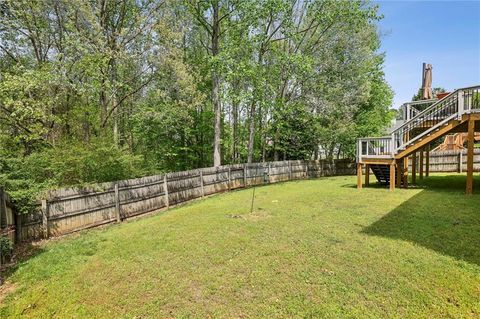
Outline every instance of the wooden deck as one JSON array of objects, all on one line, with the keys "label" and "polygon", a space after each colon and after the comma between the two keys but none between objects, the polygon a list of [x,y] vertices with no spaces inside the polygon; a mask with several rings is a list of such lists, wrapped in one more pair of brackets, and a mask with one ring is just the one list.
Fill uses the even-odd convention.
[{"label": "wooden deck", "polygon": [[[389,171],[389,178],[385,178],[385,169],[379,179],[383,181],[388,180],[389,187],[392,191],[397,187],[408,187],[408,174],[412,174],[411,183],[416,184],[417,174],[419,179],[430,176],[430,151],[432,143],[449,134],[458,133],[465,133],[467,144],[466,195],[473,194],[473,163],[475,135],[480,132],[480,109],[478,100],[480,96],[480,86],[456,90],[454,95],[450,95],[451,104],[445,99],[434,104],[416,117],[406,122],[398,133],[393,132],[391,137],[371,138],[359,139],[357,158],[357,186],[360,190],[363,185],[368,186],[370,182],[370,174],[372,166],[385,165]],[[433,116],[429,118],[430,114],[434,114],[443,111],[441,103],[448,105],[448,114],[444,117]],[[452,112],[452,103],[456,103],[457,113]],[[408,165],[410,157],[412,162],[411,173]],[[397,149],[394,144],[401,144]],[[420,163],[417,168],[417,157]],[[470,100],[464,100],[466,96]],[[365,179],[362,177],[365,171]]]}]

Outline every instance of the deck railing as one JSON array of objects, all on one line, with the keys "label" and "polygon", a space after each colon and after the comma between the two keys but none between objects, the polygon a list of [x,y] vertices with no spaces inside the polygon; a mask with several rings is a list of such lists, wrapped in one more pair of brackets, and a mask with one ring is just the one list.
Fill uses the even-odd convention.
[{"label": "deck railing", "polygon": [[390,136],[370,138],[362,138],[358,139],[357,150],[357,160],[361,161],[362,157],[377,158],[393,157],[397,153],[429,133],[451,120],[456,118],[460,119],[463,114],[475,112],[480,112],[480,86],[474,86],[456,90],[440,100],[432,104],[423,111],[418,113],[398,128],[392,132]]},{"label": "deck railing", "polygon": [[393,156],[392,143],[391,137],[387,136],[388,137],[384,137],[364,138],[358,139],[358,149],[357,153],[359,158],[363,157],[386,158],[390,158]]}]

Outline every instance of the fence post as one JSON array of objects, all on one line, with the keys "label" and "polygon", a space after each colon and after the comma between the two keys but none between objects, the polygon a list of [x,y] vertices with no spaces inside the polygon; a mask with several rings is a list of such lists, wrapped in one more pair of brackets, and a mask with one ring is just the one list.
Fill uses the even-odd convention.
[{"label": "fence post", "polygon": [[49,211],[49,206],[47,200],[46,201],[45,199],[41,201],[42,220],[43,231],[44,233],[44,238],[48,238],[49,236],[49,227],[48,223]]},{"label": "fence post", "polygon": [[202,198],[203,198],[205,194],[204,193],[204,188],[203,175],[203,171],[204,170],[200,169],[200,178],[201,194]]},{"label": "fence post", "polygon": [[14,211],[15,225],[15,239],[16,243],[20,243],[22,239],[22,215],[20,214],[16,211]]},{"label": "fence post", "polygon": [[0,186],[0,229],[1,229],[7,226],[7,216],[6,201],[4,187],[2,186]]},{"label": "fence post", "polygon": [[231,167],[232,166],[228,165],[228,189],[230,192],[231,188]]},{"label": "fence post", "polygon": [[291,161],[288,161],[289,173],[289,180],[292,180],[292,170]]},{"label": "fence post", "polygon": [[[2,230],[4,227],[3,221],[5,220],[5,228],[7,225],[6,208],[6,204],[3,186],[0,186],[0,237],[2,234]],[[0,249],[0,267],[1,269],[3,258],[2,251]],[[1,273],[0,275],[0,285],[2,282]]]},{"label": "fence post", "polygon": [[167,210],[169,207],[169,200],[168,187],[167,178],[167,174],[165,174],[164,177],[164,187],[165,199],[165,203]]},{"label": "fence post", "polygon": [[245,162],[244,167],[244,175],[243,173],[244,181],[244,187],[247,187],[247,165]]},{"label": "fence post", "polygon": [[268,182],[270,185],[271,181],[270,175],[271,169],[271,164],[272,163],[268,162]]},{"label": "fence post", "polygon": [[461,173],[462,173],[463,167],[462,168],[463,164],[463,152],[461,149],[458,157],[458,172]]},{"label": "fence post", "polygon": [[120,204],[119,195],[119,190],[118,185],[119,184],[115,183],[114,188],[114,194],[115,206],[115,210],[116,218],[117,222],[121,222]]}]

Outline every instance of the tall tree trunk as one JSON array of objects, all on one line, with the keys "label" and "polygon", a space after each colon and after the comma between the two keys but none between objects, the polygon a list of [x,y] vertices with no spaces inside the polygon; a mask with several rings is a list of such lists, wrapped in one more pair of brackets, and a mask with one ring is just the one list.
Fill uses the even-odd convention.
[{"label": "tall tree trunk", "polygon": [[267,140],[267,136],[266,131],[263,135],[262,142],[262,162],[265,162],[266,160],[266,152]]},{"label": "tall tree trunk", "polygon": [[238,161],[238,141],[237,143],[238,135],[238,111],[239,103],[237,99],[235,98],[232,104],[233,121],[232,126],[232,163],[237,163]]},{"label": "tall tree trunk", "polygon": [[[214,110],[215,117],[214,124],[214,151],[213,158],[214,166],[216,167],[221,165],[221,117],[222,117],[220,96],[219,92],[220,82],[219,76],[217,70],[214,69],[212,72],[212,99]],[[213,6],[212,40],[212,56],[214,57],[218,54],[219,48],[220,25],[219,16],[219,6],[218,1],[214,1]]]},{"label": "tall tree trunk", "polygon": [[255,131],[255,121],[256,105],[256,101],[254,100],[251,105],[250,112],[249,134],[248,149],[248,154],[247,161],[248,163],[252,163],[253,159],[254,143]]}]

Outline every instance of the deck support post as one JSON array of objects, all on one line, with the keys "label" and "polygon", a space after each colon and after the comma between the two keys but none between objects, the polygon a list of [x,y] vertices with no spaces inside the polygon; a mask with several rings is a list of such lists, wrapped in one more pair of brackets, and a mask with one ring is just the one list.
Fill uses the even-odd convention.
[{"label": "deck support post", "polygon": [[360,163],[357,163],[357,189],[362,189],[362,166],[364,166]]},{"label": "deck support post", "polygon": [[423,180],[424,174],[424,148],[420,149],[419,166],[419,179],[422,180]]},{"label": "deck support post", "polygon": [[365,187],[368,187],[370,184],[370,166],[371,165],[367,164],[365,166]]},{"label": "deck support post", "polygon": [[396,182],[397,188],[401,188],[402,184],[402,180],[403,176],[402,177],[403,160],[399,159],[401,160],[396,160]]},{"label": "deck support post", "polygon": [[412,157],[412,184],[416,184],[416,176],[417,166],[416,168],[417,162],[417,156],[416,152],[413,152]]},{"label": "deck support post", "polygon": [[403,159],[403,184],[404,188],[408,188],[408,176],[409,164],[409,160],[408,156],[405,156]]},{"label": "deck support post", "polygon": [[475,122],[471,117],[468,122],[467,151],[467,173],[466,194],[470,196],[473,192],[473,168],[474,146],[474,138]]},{"label": "deck support post", "polygon": [[391,161],[393,162],[390,165],[390,183],[390,191],[394,191],[395,189],[395,180],[396,168],[395,161]]}]

